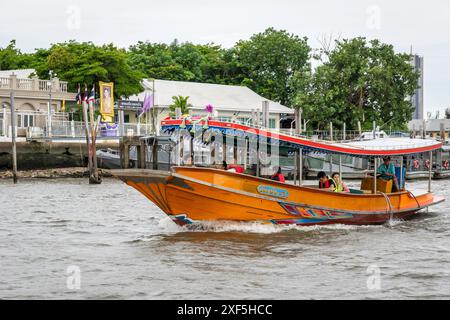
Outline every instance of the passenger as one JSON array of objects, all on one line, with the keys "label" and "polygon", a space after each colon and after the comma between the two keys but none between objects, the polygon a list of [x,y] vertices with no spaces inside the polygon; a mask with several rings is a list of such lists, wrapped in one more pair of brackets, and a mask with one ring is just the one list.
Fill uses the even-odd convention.
[{"label": "passenger", "polygon": [[341,179],[340,174],[336,172],[332,174],[332,179],[335,185],[335,187],[334,191],[337,192],[346,192],[346,193],[350,192],[349,188],[347,186]]},{"label": "passenger", "polygon": [[332,179],[331,179],[327,176],[325,172],[321,171],[320,171],[317,176],[317,177],[319,181],[319,188],[322,189],[334,190],[335,188],[335,184]]},{"label": "passenger", "polygon": [[270,179],[273,180],[281,182],[285,183],[283,182],[285,182],[285,178],[281,170],[281,167],[278,167],[277,171],[272,175]]},{"label": "passenger", "polygon": [[224,170],[231,172],[240,173],[244,173],[244,168],[241,166],[234,164],[228,165],[226,161],[223,161],[223,165],[222,165]]},{"label": "passenger", "polygon": [[228,166],[227,162],[225,161],[223,161],[222,165],[222,169],[225,170],[227,170]]},{"label": "passenger", "polygon": [[235,171],[233,172],[240,173],[244,173],[244,168],[242,166],[234,164],[232,164],[228,166],[228,171],[233,170]]},{"label": "passenger", "polygon": [[396,175],[395,174],[395,169],[394,165],[390,162],[391,160],[389,156],[385,156],[384,158],[383,156],[383,164],[380,165],[377,169],[377,174],[381,176],[379,177],[384,180],[393,180],[393,192],[399,191],[399,187]]}]

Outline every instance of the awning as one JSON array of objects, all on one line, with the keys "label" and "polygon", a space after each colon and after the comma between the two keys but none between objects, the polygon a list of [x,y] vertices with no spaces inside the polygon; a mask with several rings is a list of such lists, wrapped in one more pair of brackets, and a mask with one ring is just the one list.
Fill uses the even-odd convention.
[{"label": "awning", "polygon": [[[259,139],[264,138],[270,140],[271,143],[278,143],[283,146],[306,149],[306,151],[311,151],[364,157],[371,156],[390,156],[416,154],[436,150],[442,148],[442,143],[438,141],[431,139],[390,138],[360,141],[342,142],[342,143],[317,140],[313,140],[301,137],[287,135],[247,126],[241,124],[209,120],[208,125],[209,129],[213,130],[217,130],[227,135],[233,135],[241,137],[257,138]],[[182,119],[161,120],[161,127],[163,131],[176,130],[182,124]],[[185,124],[187,129],[192,129],[192,124],[187,120]],[[199,128],[204,124],[198,124]]]}]

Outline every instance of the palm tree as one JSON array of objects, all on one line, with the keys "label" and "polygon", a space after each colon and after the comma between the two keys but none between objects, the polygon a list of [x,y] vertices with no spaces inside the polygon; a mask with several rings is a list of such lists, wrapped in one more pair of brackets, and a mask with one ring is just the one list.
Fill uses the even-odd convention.
[{"label": "palm tree", "polygon": [[188,102],[189,96],[184,97],[180,95],[176,96],[171,97],[173,101],[172,105],[169,106],[170,111],[170,115],[173,116],[175,115],[175,110],[176,108],[180,108],[181,109],[181,113],[182,115],[187,114],[189,113],[189,109],[193,106],[189,103]]}]

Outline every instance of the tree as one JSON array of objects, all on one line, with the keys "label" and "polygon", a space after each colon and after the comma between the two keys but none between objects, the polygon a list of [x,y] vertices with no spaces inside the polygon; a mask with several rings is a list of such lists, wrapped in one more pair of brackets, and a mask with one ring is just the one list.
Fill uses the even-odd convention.
[{"label": "tree", "polygon": [[[336,47],[324,53],[326,60],[323,64],[317,67],[311,79],[311,87],[307,101],[303,101],[309,117],[317,127],[323,126],[332,119],[335,124],[341,125],[345,122],[348,128],[356,129],[359,120],[365,128],[371,128],[373,120],[380,124],[388,124],[400,128],[412,118],[413,107],[407,98],[412,95],[417,87],[418,75],[410,64],[410,54],[395,53],[393,47],[375,40],[367,42],[365,38],[356,38],[348,40],[336,41]],[[297,94],[296,99],[297,103],[304,99],[303,94]]]},{"label": "tree", "polygon": [[189,96],[184,97],[180,95],[176,96],[174,96],[172,97],[173,103],[169,106],[170,112],[170,113],[172,116],[176,114],[175,113],[176,108],[180,108],[182,116],[183,114],[187,114],[189,113],[189,109],[193,107],[192,106],[190,103],[188,103]]},{"label": "tree", "polygon": [[0,47],[0,70],[7,70],[18,69],[31,68],[33,60],[32,55],[28,54],[23,54],[20,50],[16,48],[16,40],[11,40],[7,47],[3,48]]},{"label": "tree", "polygon": [[129,62],[132,68],[139,71],[149,78],[153,78],[169,80],[224,83],[224,57],[227,50],[223,49],[219,46],[213,44],[197,45],[188,42],[180,44],[176,39],[170,45],[146,42],[140,42],[130,47],[128,52]]},{"label": "tree", "polygon": [[71,40],[70,42],[55,44],[49,49],[40,49],[35,53],[44,61],[36,67],[38,75],[43,78],[48,78],[51,69],[61,79],[69,82],[70,90],[75,91],[78,83],[87,85],[96,84],[100,81],[109,82],[114,82],[115,86],[115,98],[127,97],[142,91],[141,81],[144,76],[139,72],[132,69],[128,63],[127,55],[125,50],[117,48],[112,44],[97,46],[90,42],[79,43]]},{"label": "tree", "polygon": [[245,76],[241,83],[249,87],[266,98],[277,101],[288,106],[292,105],[294,95],[297,90],[293,84],[293,77],[296,72],[304,72],[305,69],[309,69],[309,62],[310,48],[307,42],[307,38],[300,38],[283,30],[278,31],[272,28],[270,28],[261,33],[253,35],[249,40],[239,41],[234,48],[234,52],[240,70]]}]

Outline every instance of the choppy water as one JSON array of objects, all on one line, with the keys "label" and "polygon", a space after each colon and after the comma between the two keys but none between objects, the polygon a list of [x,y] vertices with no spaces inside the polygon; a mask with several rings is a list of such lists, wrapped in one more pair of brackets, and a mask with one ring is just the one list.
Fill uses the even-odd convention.
[{"label": "choppy water", "polygon": [[[281,227],[240,224],[212,224],[207,231],[188,231],[175,225],[155,206],[133,189],[114,179],[107,179],[101,186],[89,186],[86,179],[65,179],[61,180],[22,180],[16,187],[9,181],[0,181],[0,298],[51,299],[97,298],[102,299],[316,299],[338,299],[450,298],[450,181],[435,182],[434,187],[438,194],[449,195],[449,201],[433,208],[414,220],[395,223],[392,227],[384,226]],[[74,278],[80,270],[80,289]],[[416,182],[416,186],[426,186],[426,182]]]}]

